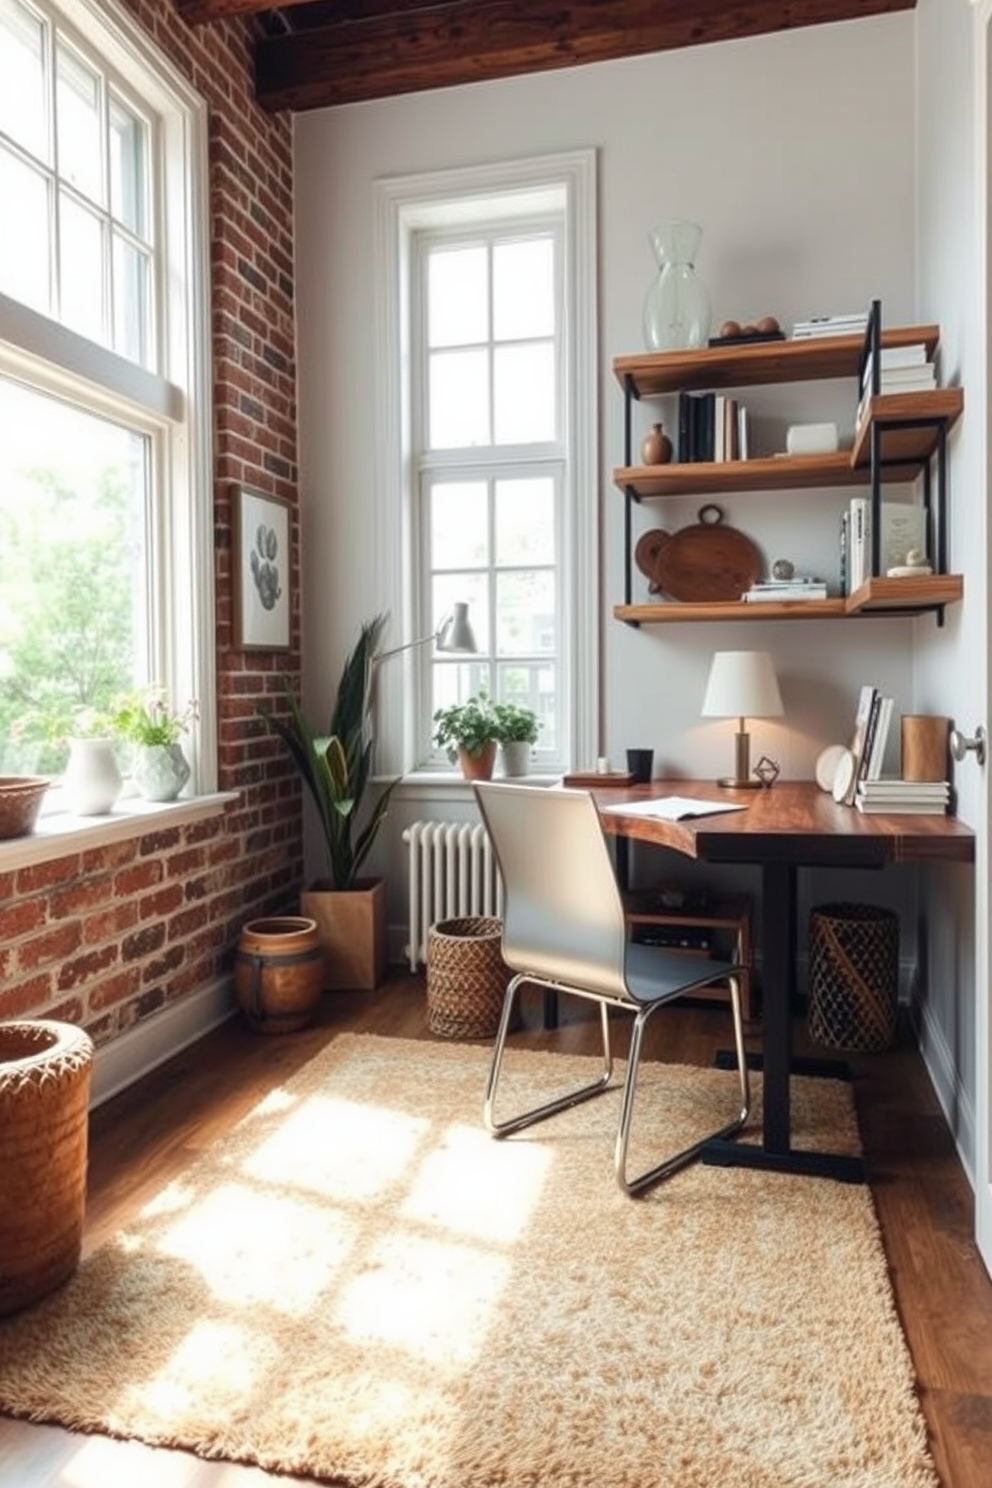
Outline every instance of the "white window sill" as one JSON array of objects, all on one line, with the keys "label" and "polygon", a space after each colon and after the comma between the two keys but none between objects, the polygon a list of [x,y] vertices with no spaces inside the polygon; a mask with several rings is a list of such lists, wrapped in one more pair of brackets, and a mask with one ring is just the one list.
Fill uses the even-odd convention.
[{"label": "white window sill", "polygon": [[0,841],[0,872],[9,872],[23,867],[72,855],[77,852],[143,835],[157,829],[182,826],[222,813],[229,804],[239,799],[239,792],[219,792],[168,803],[149,802],[134,798],[119,801],[109,814],[84,818],[57,810],[39,817],[32,835]]}]

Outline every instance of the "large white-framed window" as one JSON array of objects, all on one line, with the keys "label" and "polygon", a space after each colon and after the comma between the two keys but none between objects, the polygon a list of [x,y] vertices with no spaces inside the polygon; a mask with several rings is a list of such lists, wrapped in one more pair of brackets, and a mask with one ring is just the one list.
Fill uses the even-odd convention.
[{"label": "large white-framed window", "polygon": [[432,633],[455,600],[467,600],[480,651],[473,657],[449,657],[417,645],[379,671],[379,763],[389,771],[449,772],[448,760],[432,745],[433,710],[484,688],[493,698],[531,706],[543,724],[534,756],[534,770],[555,773],[595,754],[598,686],[598,504],[595,222],[596,159],[591,151],[377,182],[378,394],[381,464],[376,541],[384,559],[379,607],[391,614],[395,643]]},{"label": "large white-framed window", "polygon": [[116,696],[147,686],[162,686],[178,706],[195,697],[201,710],[195,736],[186,741],[196,795],[216,789],[216,759],[207,146],[205,104],[128,13],[111,0],[0,0],[0,550],[5,578],[0,628],[0,773],[59,773],[75,719],[105,710]]}]

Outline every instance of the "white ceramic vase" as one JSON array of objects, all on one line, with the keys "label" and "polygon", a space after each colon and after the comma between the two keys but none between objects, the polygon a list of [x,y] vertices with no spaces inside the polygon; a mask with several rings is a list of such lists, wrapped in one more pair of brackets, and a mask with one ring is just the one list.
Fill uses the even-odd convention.
[{"label": "white ceramic vase", "polygon": [[123,782],[114,752],[113,741],[105,738],[74,738],[69,741],[70,750],[69,759],[63,778],[63,783],[69,808],[75,814],[85,816],[109,814],[122,789]]},{"label": "white ceramic vase", "polygon": [[167,802],[176,799],[190,775],[190,767],[179,743],[156,745],[135,745],[132,758],[132,774],[141,796],[148,801]]}]

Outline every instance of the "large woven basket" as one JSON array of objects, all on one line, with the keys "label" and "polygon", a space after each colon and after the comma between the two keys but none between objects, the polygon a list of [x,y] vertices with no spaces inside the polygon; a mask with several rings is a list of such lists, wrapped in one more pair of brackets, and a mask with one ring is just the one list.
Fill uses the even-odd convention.
[{"label": "large woven basket", "polygon": [[839,903],[819,906],[810,912],[808,1023],[811,1036],[818,1044],[843,1050],[875,1052],[888,1048],[895,1034],[898,992],[899,919],[895,911],[866,904]]},{"label": "large woven basket", "polygon": [[449,1037],[492,1038],[497,1032],[509,973],[501,954],[501,920],[493,917],[466,917],[439,922],[429,928],[427,954],[427,1022],[431,1031]]},{"label": "large woven basket", "polygon": [[0,1316],[27,1307],[67,1279],[79,1262],[85,1204],[89,1093],[94,1045],[82,1028],[50,1020],[0,1023]]}]

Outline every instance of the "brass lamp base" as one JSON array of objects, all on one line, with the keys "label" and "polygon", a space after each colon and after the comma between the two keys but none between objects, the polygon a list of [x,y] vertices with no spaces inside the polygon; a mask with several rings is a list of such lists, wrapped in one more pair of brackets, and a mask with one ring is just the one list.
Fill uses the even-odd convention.
[{"label": "brass lamp base", "polygon": [[752,778],[740,779],[729,777],[725,777],[717,780],[717,785],[723,788],[734,789],[756,789],[761,788],[762,784],[760,780]]},{"label": "brass lamp base", "polygon": [[761,783],[759,779],[753,777],[750,766],[750,734],[743,728],[743,718],[739,730],[734,736],[735,748],[735,776],[722,778],[717,781],[718,785],[724,788],[743,789],[755,789],[760,787]]}]

